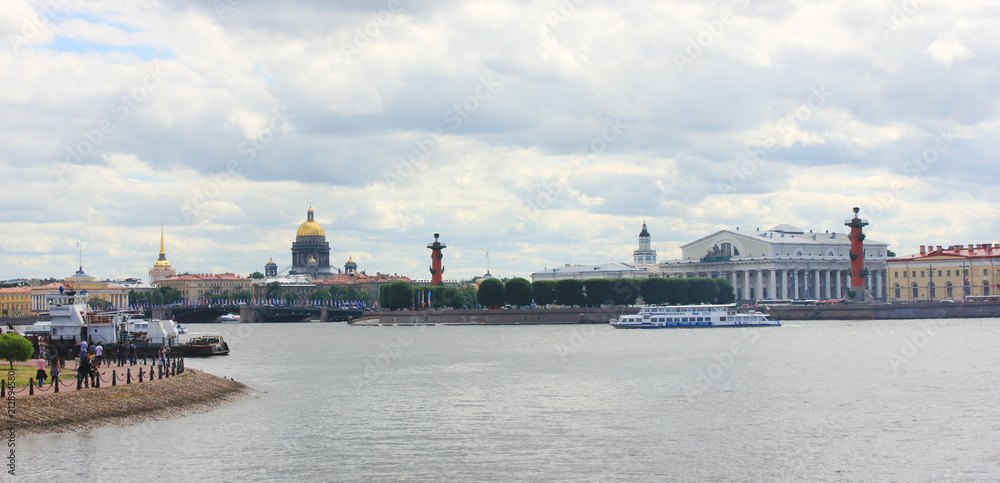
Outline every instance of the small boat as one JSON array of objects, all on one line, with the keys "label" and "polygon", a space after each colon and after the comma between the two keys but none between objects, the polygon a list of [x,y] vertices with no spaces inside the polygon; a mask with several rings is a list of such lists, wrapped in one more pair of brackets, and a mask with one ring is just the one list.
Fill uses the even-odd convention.
[{"label": "small boat", "polygon": [[184,327],[179,324],[177,324],[176,323],[175,328],[178,334],[185,334],[188,332],[187,328]]},{"label": "small boat", "polygon": [[236,314],[225,314],[219,317],[219,321],[223,323],[236,323],[240,322],[240,315]]},{"label": "small boat", "polygon": [[641,308],[638,314],[621,315],[618,319],[611,319],[609,323],[613,328],[687,328],[730,327],[751,327],[780,326],[780,322],[771,320],[768,315],[754,311],[738,310],[734,304],[726,305],[702,305],[668,306],[648,305]]},{"label": "small boat", "polygon": [[230,350],[227,344],[221,335],[205,335],[192,338],[186,342],[170,348],[170,354],[186,357],[202,357],[220,355],[228,355]]}]

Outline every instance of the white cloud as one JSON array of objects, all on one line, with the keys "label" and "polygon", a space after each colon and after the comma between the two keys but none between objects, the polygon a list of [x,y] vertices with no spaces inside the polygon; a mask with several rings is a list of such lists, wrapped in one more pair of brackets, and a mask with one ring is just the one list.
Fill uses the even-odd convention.
[{"label": "white cloud", "polygon": [[[444,1],[404,7],[381,22],[371,11],[334,3],[293,2],[275,6],[244,2],[221,17],[204,2],[107,2],[75,2],[16,49],[0,45],[0,196],[5,207],[0,234],[0,278],[70,275],[76,267],[75,239],[85,238],[84,267],[97,276],[143,276],[158,251],[159,219],[166,221],[168,257],[180,270],[251,272],[271,258],[285,265],[295,230],[310,203],[327,232],[338,265],[352,255],[363,269],[426,277],[426,244],[435,231],[450,245],[445,261],[450,277],[462,278],[485,272],[484,252],[490,250],[496,275],[522,275],[568,262],[629,261],[642,219],[647,220],[661,259],[679,255],[678,245],[728,225],[768,228],[781,222],[822,230],[838,228],[849,207],[886,205],[873,222],[873,238],[889,241],[899,254],[941,237],[940,245],[995,239],[997,176],[991,166],[1000,124],[989,100],[997,97],[994,31],[988,4],[924,5],[883,36],[877,24],[894,13],[889,7],[835,2],[673,2],[627,5],[596,0],[559,14],[552,4]],[[717,28],[727,7],[734,14],[681,72],[671,58],[706,30]],[[18,33],[37,4],[12,0],[0,14],[0,34]],[[57,51],[56,35],[103,47],[87,53]],[[166,59],[143,60],[142,48],[171,53]],[[905,164],[930,156],[916,174]],[[816,88],[833,93],[820,103],[812,97]],[[886,188],[899,185],[891,200],[880,198]],[[76,162],[67,150],[86,151]],[[150,68],[164,76],[151,83]],[[345,58],[344,45],[357,49]]]}]

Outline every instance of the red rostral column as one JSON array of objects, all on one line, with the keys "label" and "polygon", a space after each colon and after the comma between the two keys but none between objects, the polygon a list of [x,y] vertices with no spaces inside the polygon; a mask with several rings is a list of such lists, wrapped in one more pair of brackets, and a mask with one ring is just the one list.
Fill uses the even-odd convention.
[{"label": "red rostral column", "polygon": [[427,248],[432,250],[431,259],[432,257],[432,264],[430,268],[430,272],[432,276],[431,286],[438,286],[442,285],[442,277],[444,270],[442,263],[443,256],[442,251],[446,246],[445,244],[438,241],[439,233],[434,233],[434,242],[427,245]]},{"label": "red rostral column", "polygon": [[854,217],[844,225],[851,228],[850,235],[851,245],[850,256],[851,260],[850,281],[850,289],[854,292],[854,296],[849,298],[855,301],[864,301],[865,299],[864,252],[863,242],[865,238],[862,228],[868,225],[868,222],[859,218],[858,214],[860,210],[858,207],[853,207]]}]

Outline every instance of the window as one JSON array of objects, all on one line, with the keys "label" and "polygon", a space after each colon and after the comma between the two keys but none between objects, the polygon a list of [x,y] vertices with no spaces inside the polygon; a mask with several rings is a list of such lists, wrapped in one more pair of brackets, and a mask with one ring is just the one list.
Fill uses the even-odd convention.
[{"label": "window", "polygon": [[899,274],[898,271],[895,271],[894,274],[894,278],[899,278]]},{"label": "window", "polygon": [[921,278],[925,277],[925,271],[921,271],[920,274]]},{"label": "window", "polygon": [[950,277],[951,277],[951,270],[947,270],[947,276]]},{"label": "window", "polygon": [[896,299],[902,298],[901,297],[901,287],[897,284],[895,284],[893,288],[894,288],[894,295]]},{"label": "window", "polygon": [[915,278],[916,276],[916,271],[913,271],[912,273],[912,277]]},{"label": "window", "polygon": [[983,288],[982,293],[983,296],[989,296],[990,294],[990,287],[988,282],[984,281],[982,287]]},{"label": "window", "polygon": [[951,282],[946,283],[946,291],[948,299],[953,297],[953,286]]},{"label": "window", "polygon": [[912,293],[912,298],[915,299],[919,298],[919,289],[916,283],[913,283],[911,287]]},{"label": "window", "polygon": [[934,284],[930,283],[928,287],[929,293],[929,297],[931,298],[935,297],[936,292],[936,288]]},{"label": "window", "polygon": [[942,274],[942,270],[938,270],[938,276],[940,277],[944,276]]},{"label": "window", "polygon": [[983,275],[986,276],[988,275],[988,271],[987,269],[983,269]]}]

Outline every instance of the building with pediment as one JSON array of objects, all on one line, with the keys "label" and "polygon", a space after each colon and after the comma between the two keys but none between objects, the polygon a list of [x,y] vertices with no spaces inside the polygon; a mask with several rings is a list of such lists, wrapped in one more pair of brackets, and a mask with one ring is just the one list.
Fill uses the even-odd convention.
[{"label": "building with pediment", "polygon": [[[662,262],[655,267],[656,277],[703,277],[726,278],[735,286],[737,298],[744,301],[768,299],[843,299],[847,293],[851,258],[851,241],[848,232],[809,232],[785,223],[764,231],[721,230],[681,246],[682,259]],[[888,248],[887,243],[866,239],[864,243],[864,254],[867,273],[866,286],[875,300],[884,300],[886,296],[886,264]]]}]

